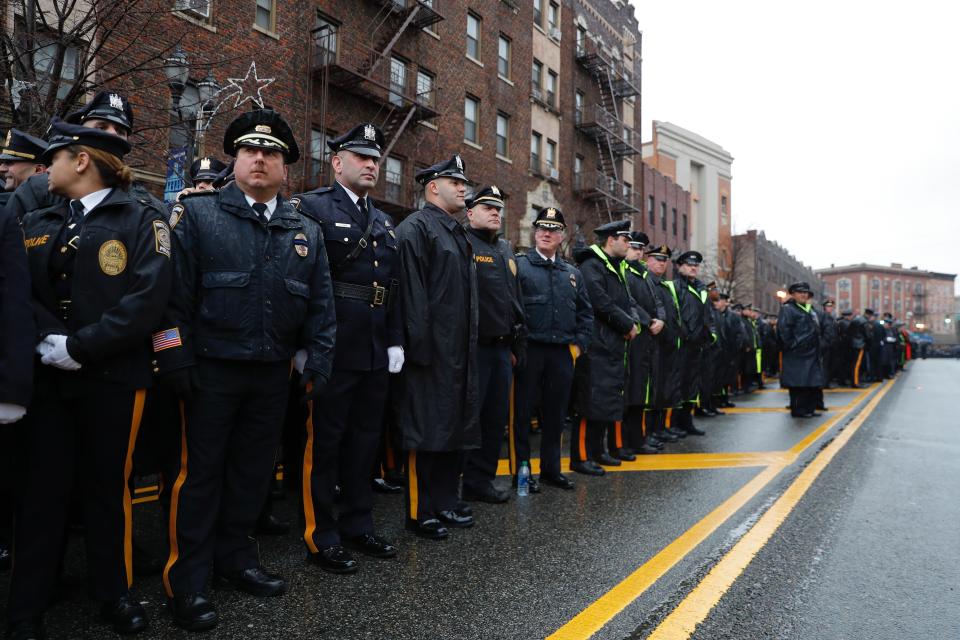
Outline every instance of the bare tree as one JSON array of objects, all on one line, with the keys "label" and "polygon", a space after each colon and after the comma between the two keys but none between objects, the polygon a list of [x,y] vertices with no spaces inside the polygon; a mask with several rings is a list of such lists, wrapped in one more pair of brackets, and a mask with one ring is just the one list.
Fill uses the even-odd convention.
[{"label": "bare tree", "polygon": [[716,282],[718,290],[723,293],[729,294],[732,300],[752,297],[754,293],[754,254],[749,245],[741,238],[732,236],[729,250],[722,245],[719,249],[716,262],[708,262],[702,273],[701,280],[708,282],[712,281]]}]

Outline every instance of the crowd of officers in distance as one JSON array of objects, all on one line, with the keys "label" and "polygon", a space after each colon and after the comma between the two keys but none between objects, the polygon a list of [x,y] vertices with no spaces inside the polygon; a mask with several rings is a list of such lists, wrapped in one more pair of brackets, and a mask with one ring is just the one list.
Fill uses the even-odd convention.
[{"label": "crowd of officers in distance", "polygon": [[125,96],[103,91],[79,111],[52,122],[45,141],[12,129],[0,156],[8,191],[0,222],[3,331],[0,352],[0,423],[13,504],[12,571],[6,614],[9,638],[43,638],[43,615],[57,582],[72,503],[82,509],[89,582],[104,621],[122,634],[146,629],[149,613],[131,592],[134,576],[132,477],[158,473],[169,524],[169,554],[160,571],[174,623],[188,630],[207,630],[219,622],[209,585],[266,597],[285,593],[286,580],[262,565],[255,536],[290,529],[270,513],[271,484],[281,447],[286,479],[302,498],[300,529],[308,561],[331,573],[354,573],[360,555],[380,559],[395,557],[398,546],[377,533],[372,515],[373,491],[405,493],[407,530],[435,541],[476,523],[469,502],[505,503],[513,493],[495,483],[506,428],[512,481],[532,464],[531,424],[539,429],[539,475],[529,479],[529,492],[575,487],[561,469],[561,435],[569,423],[569,469],[590,477],[703,431],[693,419],[721,414],[734,396],[763,386],[764,374],[780,374],[795,417],[815,416],[819,389],[833,381],[855,385],[894,373],[904,345],[892,324],[813,311],[808,284],[795,283],[777,319],[770,319],[700,280],[701,253],[648,245],[646,236],[618,220],[595,228],[596,244],[574,248],[572,262],[560,255],[568,227],[560,209],[546,207],[535,216],[533,248],[517,255],[500,235],[504,197],[495,185],[476,186],[468,198],[467,170],[458,154],[416,173],[426,204],[396,225],[368,196],[378,182],[383,133],[366,122],[331,141],[333,185],[288,198],[280,190],[300,151],[288,123],[271,108],[243,113],[228,126],[222,147],[231,164],[201,157],[190,170],[194,183],[168,208],[136,183],[124,161],[135,116]]}]

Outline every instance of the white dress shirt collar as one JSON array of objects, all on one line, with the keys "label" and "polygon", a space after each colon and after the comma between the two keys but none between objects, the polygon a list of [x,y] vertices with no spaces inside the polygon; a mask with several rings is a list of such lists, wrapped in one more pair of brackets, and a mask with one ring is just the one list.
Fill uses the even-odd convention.
[{"label": "white dress shirt collar", "polygon": [[84,217],[93,209],[97,206],[112,192],[113,188],[107,188],[93,192],[79,199],[84,208]]},{"label": "white dress shirt collar", "polygon": [[[277,204],[277,196],[274,196],[272,199],[266,202],[267,209],[264,214],[267,220],[269,221],[276,208]],[[246,194],[244,194],[246,200],[248,204],[252,207],[256,200]]]}]

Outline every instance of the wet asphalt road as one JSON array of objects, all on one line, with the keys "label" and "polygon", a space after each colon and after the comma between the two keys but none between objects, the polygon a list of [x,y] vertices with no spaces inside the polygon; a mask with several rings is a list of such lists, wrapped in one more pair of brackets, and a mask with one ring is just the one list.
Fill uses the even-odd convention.
[{"label": "wet asphalt road", "polygon": [[[545,487],[543,493],[500,505],[475,505],[479,525],[442,542],[422,541],[403,531],[403,496],[378,496],[375,516],[380,534],[401,545],[397,560],[362,559],[358,575],[333,576],[303,563],[303,545],[295,535],[261,538],[263,564],[287,577],[291,589],[285,597],[263,600],[232,592],[213,592],[222,624],[204,638],[371,638],[375,639],[542,638],[554,633],[758,475],[767,462],[738,462],[715,468],[678,468],[669,460],[684,460],[684,466],[707,466],[708,454],[785,452],[823,425],[832,424],[826,438],[852,418],[853,402],[868,400],[868,392],[829,393],[826,402],[836,409],[813,421],[795,421],[783,410],[787,393],[773,389],[738,399],[737,413],[697,421],[709,434],[673,445],[669,452],[683,457],[648,456],[640,461],[647,470],[612,473],[602,478],[575,477],[577,489],[569,493]],[[960,378],[960,362],[931,360],[913,363],[860,431],[830,465],[798,507],[697,632],[697,638],[959,638],[960,603],[955,585],[960,524],[956,492],[960,442],[950,404]],[[797,459],[646,590],[623,603],[619,614],[606,616],[595,638],[644,638],[793,479],[822,443],[822,438],[800,453]],[[46,617],[50,638],[109,638],[115,636],[94,619],[96,608],[82,592],[82,545],[73,538],[66,572],[69,584]],[[153,620],[144,638],[192,638],[171,625],[158,575],[138,579],[137,589]],[[163,534],[156,502],[137,506],[138,539],[159,550]],[[279,504],[278,514],[295,521],[296,499],[291,496]],[[6,600],[6,578],[0,574],[0,598]]]}]

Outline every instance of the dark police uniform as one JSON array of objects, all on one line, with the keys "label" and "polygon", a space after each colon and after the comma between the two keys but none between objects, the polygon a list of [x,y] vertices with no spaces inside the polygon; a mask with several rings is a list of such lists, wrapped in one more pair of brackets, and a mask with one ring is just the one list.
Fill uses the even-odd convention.
[{"label": "dark police uniform", "polygon": [[[672,409],[677,405],[680,384],[677,364],[680,342],[681,323],[678,303],[673,281],[656,275],[648,270],[647,277],[664,312],[664,329],[655,337],[656,347],[656,361],[652,368],[654,374],[651,383],[652,408],[645,417],[646,431],[654,436],[654,444],[659,441],[674,442],[679,438],[668,430],[668,417],[672,417]],[[651,248],[646,252],[647,260],[659,258],[669,260],[673,252],[666,244]]]},{"label": "dark police uniform", "polygon": [[[403,389],[399,412],[401,447],[408,452],[407,475],[407,527],[419,535],[438,540],[450,535],[445,525],[462,527],[473,525],[473,518],[463,518],[454,512],[458,504],[457,489],[462,451],[478,448],[481,442],[478,418],[478,386],[476,356],[478,321],[478,301],[476,267],[466,232],[453,216],[429,202],[424,207],[408,216],[397,228],[401,264],[400,283],[405,332],[405,360],[402,378]],[[466,181],[462,158],[455,156],[449,160],[419,171],[416,176],[418,182],[425,185],[436,179]]]},{"label": "dark police uniform", "polygon": [[[151,332],[157,327],[170,293],[172,280],[170,232],[161,210],[145,202],[135,202],[124,190],[114,188],[98,203],[75,200],[29,213],[23,223],[31,276],[38,337],[65,335],[68,355],[82,367],[73,371],[37,364],[32,410],[18,431],[18,474],[21,484],[16,521],[16,567],[12,577],[7,615],[10,624],[39,618],[49,601],[57,578],[75,467],[79,464],[87,537],[87,561],[94,597],[108,608],[127,597],[133,580],[131,530],[132,498],[128,480],[147,387],[152,386]],[[124,140],[106,132],[54,121],[46,159],[60,149],[83,144],[121,157],[131,148]],[[147,625],[141,609],[126,632],[139,630]],[[140,605],[129,600],[123,607],[139,609]]]},{"label": "dark police uniform", "polygon": [[[794,417],[812,417],[815,413],[817,397],[817,388],[823,386],[823,374],[820,349],[821,333],[817,315],[809,303],[802,305],[790,299],[782,305],[778,318],[778,328],[783,355],[783,361],[780,384],[789,389],[791,414]],[[811,291],[809,285],[803,281],[789,285],[788,293]]]},{"label": "dark police uniform", "polygon": [[[481,433],[481,447],[467,454],[463,480],[463,498],[499,502],[506,502],[507,494],[495,490],[494,484],[505,426],[508,422],[510,391],[513,374],[511,354],[522,364],[525,347],[524,315],[517,275],[517,265],[508,242],[493,232],[472,228],[468,223],[466,236],[471,245],[477,272],[479,303],[478,345],[479,414]],[[480,204],[503,209],[504,202],[497,185],[479,188],[466,203],[468,210]]]},{"label": "dark police uniform", "polygon": [[[538,416],[541,434],[540,455],[540,480],[567,488],[573,486],[561,474],[561,439],[573,383],[575,354],[584,354],[590,342],[593,325],[593,312],[580,269],[556,255],[551,259],[544,258],[533,248],[517,256],[517,266],[527,329],[526,363],[517,369],[515,387],[515,408],[511,428],[511,471],[516,474],[520,462],[531,460],[530,423],[535,411]],[[566,229],[562,212],[554,208],[544,208],[538,214],[533,226],[559,230]]]},{"label": "dark police uniform", "polygon": [[715,281],[706,284],[707,298],[704,304],[704,310],[707,316],[708,325],[714,328],[713,339],[708,341],[703,347],[701,358],[701,377],[699,395],[699,405],[695,411],[696,415],[714,416],[720,413],[714,405],[714,397],[718,390],[718,372],[721,365],[721,356],[723,352],[722,333],[719,326],[720,320],[720,313],[715,307],[710,296],[717,289]]},{"label": "dark police uniform", "polygon": [[[681,324],[681,341],[679,359],[681,385],[680,390],[680,404],[673,414],[675,425],[689,434],[703,435],[703,432],[694,426],[692,419],[693,408],[698,405],[700,400],[703,351],[708,343],[716,340],[716,331],[711,318],[707,311],[707,292],[703,283],[696,279],[683,277],[678,270],[673,282],[680,308]],[[703,260],[702,255],[695,251],[686,251],[676,258],[676,264],[700,264]]]},{"label": "dark police uniform", "polygon": [[[251,535],[267,494],[287,402],[291,358],[300,347],[307,352],[303,381],[321,387],[331,373],[336,323],[329,270],[320,223],[300,213],[278,194],[273,214],[267,220],[268,203],[250,203],[236,181],[219,191],[191,193],[174,207],[172,219],[177,285],[160,335],[167,344],[159,353],[160,365],[184,401],[185,418],[181,438],[181,466],[172,492],[170,556],[162,576],[176,622],[190,629],[203,629],[217,623],[211,605],[192,596],[203,593],[211,569],[235,586],[256,595],[278,595],[286,586],[280,578],[260,570],[257,545]],[[239,116],[226,130],[223,150],[231,156],[241,146],[281,150],[287,163],[295,162],[300,154],[290,128],[278,113],[265,108]]]},{"label": "dark police uniform", "polygon": [[[403,331],[398,288],[399,257],[392,219],[374,206],[367,196],[357,200],[338,182],[293,198],[298,209],[322,225],[333,282],[337,320],[336,348],[331,378],[321,395],[311,403],[303,457],[305,541],[309,553],[323,568],[336,572],[352,571],[356,565],[341,549],[330,549],[344,542],[364,550],[362,541],[375,533],[372,512],[373,497],[370,478],[379,446],[388,387],[388,347],[403,346]],[[379,159],[383,136],[372,124],[362,124],[327,144],[333,152],[347,151]],[[339,486],[341,493],[335,506],[335,487]],[[323,552],[332,557],[316,557]]]}]

